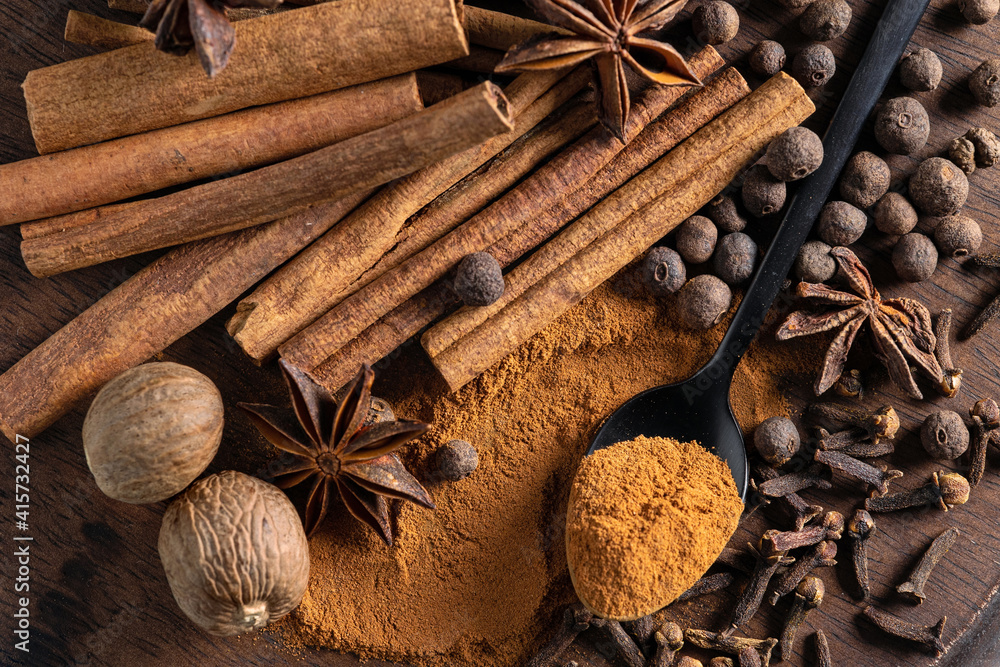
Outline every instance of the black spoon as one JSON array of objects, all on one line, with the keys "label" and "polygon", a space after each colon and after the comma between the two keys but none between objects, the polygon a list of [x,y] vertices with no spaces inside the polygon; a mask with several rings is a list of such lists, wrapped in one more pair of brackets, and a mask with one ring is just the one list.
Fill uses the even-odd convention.
[{"label": "black spoon", "polygon": [[824,139],[825,157],[820,168],[800,183],[797,193],[718,350],[708,363],[687,380],[676,384],[657,387],[637,395],[616,410],[596,434],[586,454],[640,436],[675,438],[682,442],[696,440],[728,463],[735,480],[741,499],[745,499],[748,483],[747,458],[742,432],[733,414],[729,400],[731,383],[736,366],[757,333],[795,258],[853,149],[864,123],[882,92],[928,5],[930,0],[889,0],[872,38],[833,117]]}]

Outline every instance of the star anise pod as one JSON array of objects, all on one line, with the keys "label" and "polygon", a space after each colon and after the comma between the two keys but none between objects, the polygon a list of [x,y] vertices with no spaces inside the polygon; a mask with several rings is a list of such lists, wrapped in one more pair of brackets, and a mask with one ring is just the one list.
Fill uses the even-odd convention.
[{"label": "star anise pod", "polygon": [[836,247],[831,252],[847,281],[850,292],[836,290],[826,285],[802,282],[796,288],[797,296],[829,307],[821,312],[797,311],[790,314],[777,332],[777,339],[782,340],[840,329],[827,351],[820,375],[815,383],[815,392],[819,396],[832,386],[841,375],[850,349],[859,330],[867,323],[876,356],[887,368],[892,381],[914,398],[923,398],[912,374],[910,361],[930,379],[940,384],[945,376],[934,354],[936,339],[932,329],[930,312],[921,302],[908,298],[883,299],[875,287],[867,270],[852,251],[843,247]]},{"label": "star anise pod", "polygon": [[392,545],[392,531],[388,510],[387,498],[408,500],[432,509],[436,507],[429,494],[407,470],[394,452],[406,442],[426,432],[430,426],[420,422],[403,420],[364,424],[371,404],[371,390],[374,374],[366,363],[346,389],[343,398],[338,404],[331,394],[296,367],[282,360],[281,365],[291,395],[294,417],[289,410],[261,404],[240,404],[254,424],[275,447],[291,455],[294,460],[275,476],[275,484],[283,490],[309,480],[311,484],[304,515],[304,525],[307,535],[312,535],[327,514],[336,489],[351,514],[374,529],[387,544]]},{"label": "star anise pod", "polygon": [[282,0],[152,0],[139,25],[155,34],[155,48],[176,55],[186,55],[192,48],[196,49],[203,68],[211,78],[226,67],[235,42],[235,32],[226,15],[227,8],[244,7],[273,8],[281,4]]},{"label": "star anise pod", "polygon": [[661,27],[674,18],[685,5],[687,0],[649,0],[641,3],[637,0],[527,0],[528,4],[548,22],[570,32],[537,35],[510,49],[496,68],[497,72],[520,70],[539,70],[570,67],[591,58],[595,69],[601,122],[622,142],[626,141],[625,128],[630,106],[630,95],[624,67],[626,64],[639,75],[655,83],[671,86],[702,84],[676,48],[660,40],[638,35]]}]

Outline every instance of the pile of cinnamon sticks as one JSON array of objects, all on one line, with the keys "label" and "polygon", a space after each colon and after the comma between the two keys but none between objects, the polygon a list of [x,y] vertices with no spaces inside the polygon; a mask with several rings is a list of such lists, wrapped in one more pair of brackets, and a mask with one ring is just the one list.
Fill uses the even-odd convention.
[{"label": "pile of cinnamon sticks", "polygon": [[[0,166],[0,190],[14,194],[0,202],[0,224],[22,223],[22,253],[31,272],[41,277],[156,248],[177,246],[86,310],[0,377],[0,432],[34,436],[114,376],[156,354],[260,283],[238,306],[227,327],[244,351],[259,363],[279,354],[334,390],[355,374],[358,363],[377,361],[426,328],[421,343],[455,390],[501,359],[712,198],[775,136],[809,116],[813,105],[796,82],[780,74],[755,91],[708,46],[690,59],[691,68],[709,84],[696,91],[651,86],[635,98],[624,145],[597,124],[585,69],[527,73],[499,89],[489,82],[471,86],[454,74],[411,70],[442,63],[462,68],[471,42],[490,57],[546,27],[530,21],[438,0],[417,15],[388,0],[344,0],[243,20],[230,66],[213,80],[204,76],[196,58],[165,56],[133,33],[75,15],[69,20],[77,39],[110,48],[119,32],[128,46],[32,72],[23,86],[40,157]],[[465,255],[485,250],[509,266],[505,296],[489,308],[458,308],[447,275]],[[383,43],[357,35],[387,34]]]}]

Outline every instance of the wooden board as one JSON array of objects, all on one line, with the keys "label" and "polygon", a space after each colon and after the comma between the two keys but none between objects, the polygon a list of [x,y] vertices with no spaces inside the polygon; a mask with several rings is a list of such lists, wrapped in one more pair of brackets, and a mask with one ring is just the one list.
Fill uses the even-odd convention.
[{"label": "wooden board", "polygon": [[[11,555],[12,532],[31,537],[31,653],[25,655],[13,649],[11,616],[5,613],[0,654],[5,664],[209,665],[290,664],[357,665],[355,658],[320,650],[291,654],[267,634],[220,640],[195,631],[173,603],[156,552],[156,537],[164,505],[130,506],[107,499],[96,488],[85,464],[80,441],[82,407],[30,443],[31,508],[28,531],[16,531],[11,516],[3,517],[3,606],[13,610],[16,564]],[[807,638],[815,627],[826,630],[837,665],[995,664],[999,660],[990,648],[1000,626],[1000,535],[996,509],[1000,504],[1000,458],[993,452],[987,476],[968,505],[947,514],[928,510],[885,517],[873,542],[872,572],[875,598],[893,601],[892,588],[903,579],[921,548],[947,526],[959,526],[964,535],[931,580],[928,601],[916,609],[896,608],[922,623],[932,623],[946,613],[948,655],[940,662],[883,637],[858,618],[859,606],[840,590],[850,571],[841,567],[823,573],[831,595],[800,632]],[[0,227],[0,369],[6,369],[69,320],[156,256],[136,257],[45,280],[30,277],[19,257],[17,229]],[[19,86],[28,70],[88,54],[88,49],[62,42],[66,4],[7,0],[0,7],[0,99],[0,163],[35,155]],[[268,456],[247,423],[230,412],[239,400],[282,402],[284,392],[273,365],[258,369],[241,354],[222,326],[233,310],[232,306],[166,351],[161,358],[189,364],[207,372],[223,390],[229,419],[226,437],[213,469],[261,470]],[[996,56],[1000,22],[974,28],[962,24],[953,0],[934,0],[914,42],[936,50],[944,62],[945,82],[936,92],[918,95],[932,115],[932,141],[917,158],[937,154],[954,137],[976,124],[998,129],[995,115],[975,106],[963,79],[985,57]],[[969,344],[958,345],[955,354],[967,380],[957,407],[939,399],[916,405],[892,390],[871,400],[893,402],[902,416],[904,433],[891,464],[907,473],[900,486],[915,487],[943,464],[930,462],[919,450],[917,427],[933,405],[964,410],[978,397],[1000,395],[996,361],[1000,349],[1000,327]],[[949,306],[963,324],[1000,288],[1000,274],[967,272],[952,260],[944,260],[930,283],[907,289],[937,309]],[[738,0],[744,24],[738,39],[720,50],[740,66],[742,55],[763,36],[778,39],[793,53],[806,43],[796,29],[793,14],[773,0]],[[872,29],[883,1],[849,0],[856,13],[848,35],[830,44],[837,54],[840,71],[828,87],[813,94],[821,108],[808,125],[821,132]],[[996,211],[1000,168],[975,173],[967,212],[983,224],[987,250],[995,250],[1000,233]],[[864,259],[872,261],[876,282],[890,294],[902,291],[887,262],[891,245],[876,233],[865,237]],[[674,611],[685,622],[714,628],[728,597],[688,602]],[[595,667],[614,664],[597,634],[586,633],[565,657]],[[838,483],[832,493],[806,495],[810,501],[848,513],[856,501],[858,490]],[[778,633],[784,605],[759,615],[748,632],[752,637]],[[5,509],[12,506],[14,466],[12,446],[7,445],[0,499]],[[135,16],[107,10],[104,0],[76,0],[73,8],[124,21]],[[763,516],[753,516],[740,530],[733,544],[754,540],[763,528]],[[792,665],[813,665],[811,642],[800,640]],[[916,158],[892,158],[895,181],[915,168]],[[800,407],[808,397],[808,387],[789,387]],[[840,559],[846,562],[850,550],[844,542]],[[903,94],[895,81],[889,93]],[[867,132],[864,147],[874,147]]]}]

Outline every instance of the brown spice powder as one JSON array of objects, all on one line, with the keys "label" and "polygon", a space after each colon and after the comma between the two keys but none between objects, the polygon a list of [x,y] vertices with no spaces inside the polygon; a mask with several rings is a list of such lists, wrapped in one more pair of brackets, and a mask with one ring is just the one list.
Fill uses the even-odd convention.
[{"label": "brown spice powder", "polygon": [[697,443],[644,436],[600,450],[582,460],[569,496],[566,533],[567,556],[574,587],[581,602],[598,615],[619,620],[633,620],[661,609],[693,585],[712,565],[736,529],[744,507],[727,464]]},{"label": "brown spice powder", "polygon": [[[567,571],[564,529],[569,488],[590,436],[605,417],[636,392],[689,376],[714,352],[726,326],[698,333],[679,328],[667,303],[624,297],[605,284],[508,358],[452,396],[417,348],[403,355],[376,379],[375,393],[390,401],[398,417],[432,422],[432,432],[403,451],[403,458],[435,498],[436,512],[399,503],[396,516],[397,545],[389,549],[338,505],[311,541],[311,584],[301,607],[277,626],[290,646],[323,646],[359,655],[421,665],[504,667],[522,664],[555,627],[560,604],[574,599]],[[737,372],[731,401],[743,427],[750,430],[766,417],[787,413],[778,371],[796,357],[787,343],[779,347],[765,334],[766,342],[752,347]],[[444,482],[434,473],[435,448],[454,437],[467,440],[478,448],[480,466],[470,477],[455,483]],[[810,382],[815,366],[806,363],[801,380]]]}]

